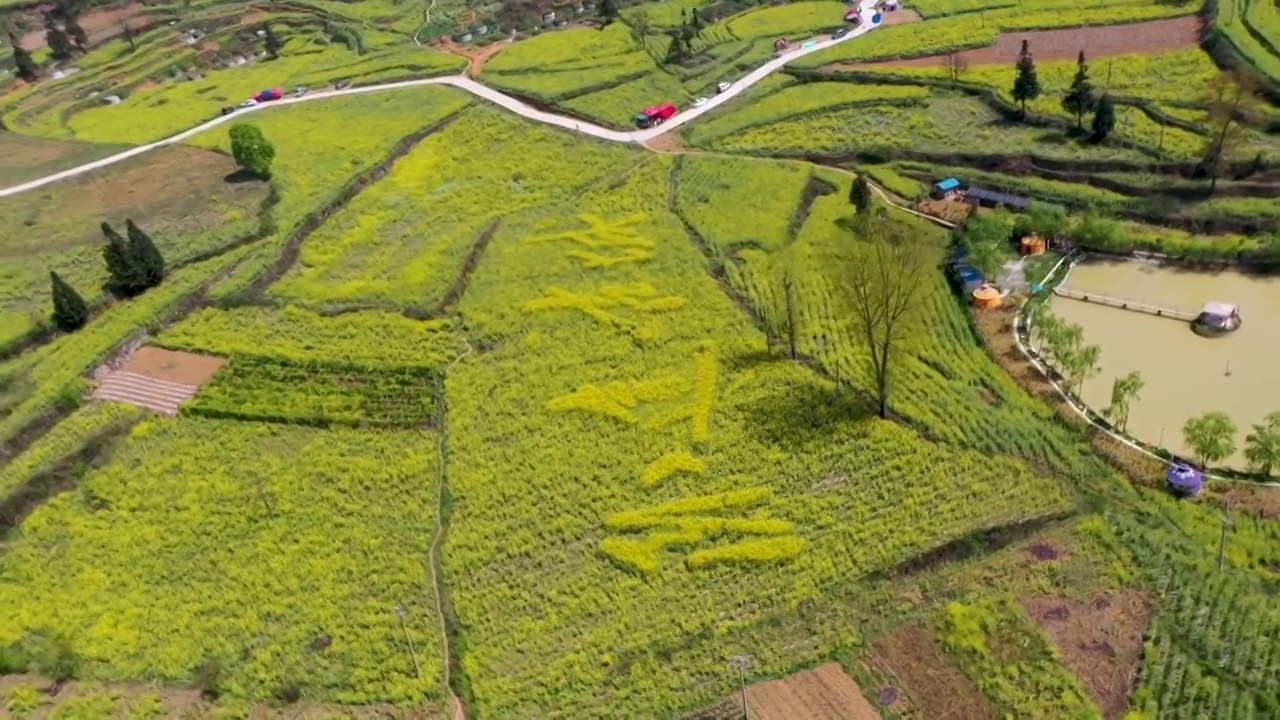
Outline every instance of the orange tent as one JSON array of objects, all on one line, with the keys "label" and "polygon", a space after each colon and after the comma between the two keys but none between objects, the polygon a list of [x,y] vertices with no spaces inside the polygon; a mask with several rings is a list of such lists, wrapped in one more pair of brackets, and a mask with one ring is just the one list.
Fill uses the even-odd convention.
[{"label": "orange tent", "polygon": [[1000,305],[1001,299],[999,290],[993,286],[989,285],[985,285],[973,291],[974,305],[980,309],[987,309],[996,307]]}]

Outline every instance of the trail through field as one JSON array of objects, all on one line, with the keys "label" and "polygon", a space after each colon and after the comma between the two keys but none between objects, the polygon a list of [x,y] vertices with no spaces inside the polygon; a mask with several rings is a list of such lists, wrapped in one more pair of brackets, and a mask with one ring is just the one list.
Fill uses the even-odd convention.
[{"label": "trail through field", "polygon": [[[670,131],[719,107],[794,60],[867,34],[877,26],[864,23],[840,38],[819,41],[810,46],[791,50],[766,63],[731,85],[727,90],[712,97],[705,105],[680,112],[664,123],[655,127],[636,131],[617,131],[580,120],[536,109],[525,103],[479,83],[464,74],[310,93],[299,98],[288,98],[243,109],[233,113],[219,116],[176,135],[62,172],[0,190],[0,197],[18,194],[67,178],[114,164],[164,146],[181,142],[214,127],[241,119],[247,114],[302,102],[311,102],[333,97],[354,95],[430,85],[448,85],[465,91],[528,119],[570,130],[611,142],[642,143]],[[878,0],[861,0],[860,7],[864,14],[871,15]]]},{"label": "trail through field", "polygon": [[[448,703],[450,720],[466,720],[466,712],[460,698],[452,687],[453,650],[451,646],[446,613],[448,606],[444,596],[444,589],[442,581],[441,550],[447,531],[446,495],[447,491],[447,407],[441,414],[438,436],[438,461],[436,529],[429,552],[428,564],[434,596],[434,602],[439,622],[444,659],[443,668],[443,685]],[[468,342],[465,350],[445,367],[440,379],[441,401],[443,405],[443,385],[453,367],[472,353],[473,349]]]},{"label": "trail through field", "polygon": [[[1181,17],[1117,25],[1070,28],[1036,31],[1015,31],[1000,33],[995,44],[958,53],[970,66],[1015,63],[1020,52],[1022,41],[1027,40],[1036,61],[1074,60],[1083,49],[1089,60],[1127,54],[1149,54],[1177,50],[1198,45],[1202,31],[1202,21],[1198,16],[1190,15]],[[946,63],[947,55],[938,54],[914,58],[862,63],[833,64],[832,69],[880,69],[896,67],[935,67]]]}]

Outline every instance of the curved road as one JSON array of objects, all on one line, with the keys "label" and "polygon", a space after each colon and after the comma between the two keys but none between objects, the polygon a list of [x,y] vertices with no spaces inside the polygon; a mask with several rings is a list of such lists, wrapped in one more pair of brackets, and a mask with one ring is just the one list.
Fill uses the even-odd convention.
[{"label": "curved road", "polygon": [[229,115],[220,116],[173,136],[70,169],[0,190],[0,197],[14,195],[125,160],[164,146],[178,143],[218,125],[236,120],[249,113],[262,111],[275,107],[336,97],[431,85],[449,85],[463,90],[528,119],[614,142],[642,143],[691,121],[727,102],[793,60],[866,34],[876,27],[868,22],[878,0],[860,0],[860,8],[867,21],[840,38],[820,41],[807,48],[796,48],[766,63],[734,83],[728,90],[713,97],[702,107],[685,110],[657,127],[636,131],[617,131],[579,120],[542,111],[462,75],[413,80],[339,90],[311,93],[300,98],[289,98],[243,109]]}]

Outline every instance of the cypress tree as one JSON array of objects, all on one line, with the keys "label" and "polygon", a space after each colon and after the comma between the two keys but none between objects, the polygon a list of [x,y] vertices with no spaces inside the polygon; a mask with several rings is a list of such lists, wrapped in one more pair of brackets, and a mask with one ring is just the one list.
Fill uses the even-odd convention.
[{"label": "cypress tree", "polygon": [[1075,115],[1077,122],[1077,129],[1082,129],[1082,119],[1084,114],[1093,110],[1097,102],[1097,98],[1088,76],[1088,68],[1086,64],[1084,51],[1081,50],[1078,57],[1078,67],[1069,92],[1062,100],[1062,107],[1067,111]]},{"label": "cypress tree", "polygon": [[103,221],[101,228],[108,242],[103,249],[103,256],[109,275],[105,289],[118,298],[132,297],[142,292],[146,287],[144,271],[125,239],[107,223]]},{"label": "cypress tree", "polygon": [[145,284],[145,288],[155,287],[161,283],[165,276],[165,262],[161,254],[148,234],[141,229],[131,220],[126,220],[126,226],[130,252],[141,271]]},{"label": "cypress tree", "polygon": [[17,76],[28,83],[34,83],[38,79],[39,73],[39,66],[34,60],[30,52],[20,46],[17,39],[11,36],[13,51],[13,56],[16,68],[16,72]]},{"label": "cypress tree", "polygon": [[1116,122],[1116,117],[1114,105],[1108,94],[1103,93],[1097,104],[1092,124],[1095,139],[1100,141],[1106,138],[1114,129]]},{"label": "cypress tree", "polygon": [[865,175],[859,174],[854,179],[851,186],[849,198],[850,203],[855,206],[859,214],[865,213],[871,206],[873,201],[873,197],[871,189]]},{"label": "cypress tree", "polygon": [[52,320],[59,329],[65,332],[73,332],[84,325],[88,316],[88,311],[86,303],[76,290],[55,272],[51,271],[53,309]]},{"label": "cypress tree", "polygon": [[1021,105],[1022,117],[1026,117],[1026,103],[1037,98],[1042,93],[1033,59],[1029,49],[1029,42],[1024,39],[1016,67],[1017,72],[1011,94],[1014,100]]},{"label": "cypress tree", "polygon": [[264,46],[270,58],[275,59],[279,57],[279,53],[283,46],[283,44],[275,34],[269,23],[264,23],[262,27],[264,34]]}]

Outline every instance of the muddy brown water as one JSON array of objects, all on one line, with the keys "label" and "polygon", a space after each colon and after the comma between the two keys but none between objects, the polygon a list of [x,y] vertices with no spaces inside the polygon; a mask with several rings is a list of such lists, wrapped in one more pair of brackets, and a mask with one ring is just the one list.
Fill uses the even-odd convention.
[{"label": "muddy brown water", "polygon": [[1092,258],[1073,266],[1062,287],[1152,305],[1197,312],[1208,300],[1238,305],[1243,323],[1239,330],[1222,338],[1206,338],[1196,335],[1186,322],[1059,296],[1052,300],[1052,311],[1062,319],[1083,326],[1085,344],[1097,344],[1101,350],[1101,374],[1085,383],[1081,394],[1086,403],[1099,410],[1108,406],[1113,380],[1136,369],[1146,384],[1131,409],[1127,431],[1136,438],[1187,455],[1181,429],[1187,419],[1207,411],[1223,411],[1238,424],[1237,453],[1223,464],[1243,469],[1245,465],[1242,447],[1250,428],[1270,412],[1280,411],[1280,374],[1275,363],[1280,357],[1280,277],[1254,276],[1235,271],[1202,272],[1141,262]]}]

